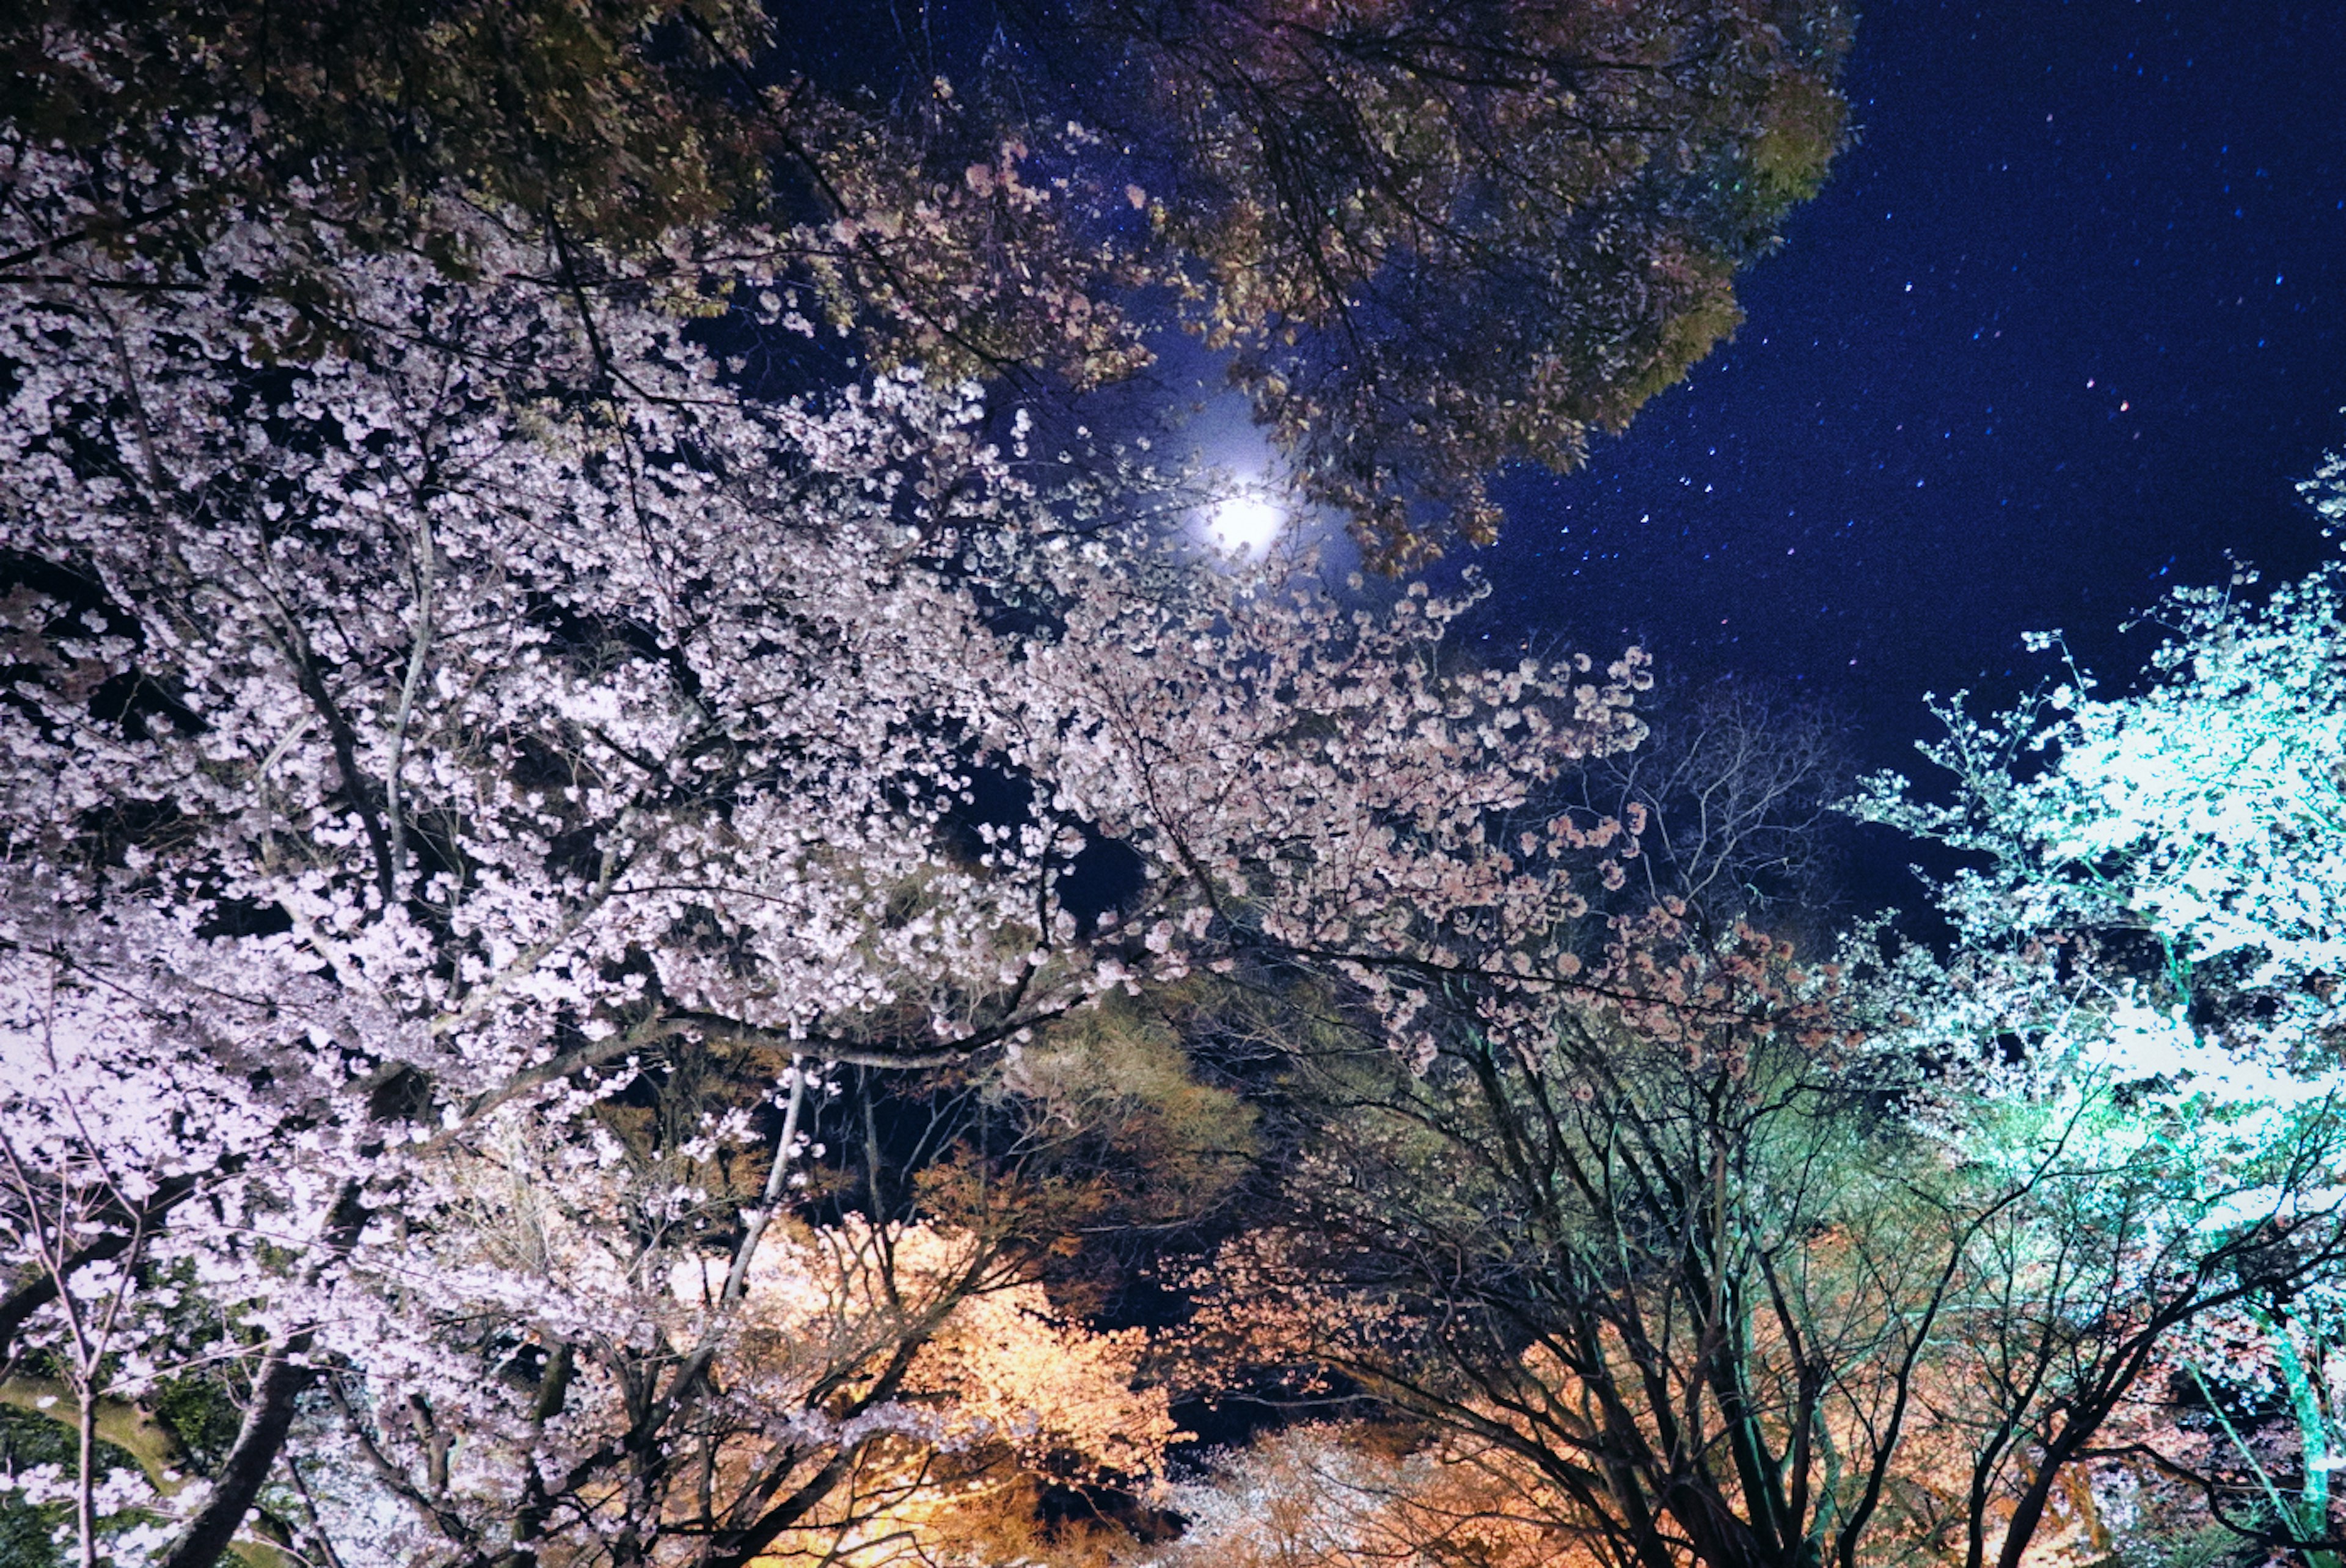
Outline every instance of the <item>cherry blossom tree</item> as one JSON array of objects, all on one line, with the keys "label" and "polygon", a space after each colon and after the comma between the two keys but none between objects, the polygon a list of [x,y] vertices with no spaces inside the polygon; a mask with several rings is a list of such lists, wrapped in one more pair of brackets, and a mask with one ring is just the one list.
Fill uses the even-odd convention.
[{"label": "cherry blossom tree", "polygon": [[[1868,782],[1856,811],[1966,852],[1973,862],[1938,890],[1958,940],[1945,961],[1912,945],[1901,956],[1888,1027],[1956,1058],[1995,1058],[2012,1094],[2043,1100],[2116,1093],[2127,1111],[2110,1122],[2110,1160],[2142,1186],[2129,1220],[2140,1237],[2110,1258],[2111,1299],[2095,1334],[2030,1329],[2023,1342],[2062,1350],[2066,1415],[2036,1437],[2038,1468],[2093,1445],[2092,1422],[2111,1420],[2110,1449],[2198,1490],[2224,1524],[2268,1545],[2337,1551],[2327,1471],[2336,1441],[2323,1346],[2340,1277],[2341,1165],[2331,1132],[2338,1102],[2336,977],[2346,911],[2340,896],[2340,572],[2333,564],[2254,603],[2246,569],[2226,587],[2178,591],[2154,616],[2170,631],[2138,692],[2107,697],[2076,667],[2006,714],[1981,718],[1957,700],[1938,707],[1946,737],[1923,749],[1952,782],[1935,797],[1887,775]],[[2206,1402],[2198,1414],[2173,1409],[2143,1376],[2154,1368]],[[2282,1441],[2244,1413],[2261,1388],[2287,1412]],[[2335,461],[2305,489],[2325,516],[2340,513]]]},{"label": "cherry blossom tree", "polygon": [[[948,1266],[907,1275],[898,1244],[942,1204],[942,1174],[849,1217],[811,1185],[822,1101],[842,1074],[998,1069],[1012,1102],[1047,1107],[1048,1086],[1016,1071],[1036,1033],[1114,989],[1273,952],[1341,977],[1408,1049],[1436,989],[1535,1016],[1575,983],[1563,932],[1580,906],[1551,856],[1576,827],[1501,845],[1492,829],[1572,758],[1634,743],[1639,661],[1472,670],[1436,653],[1456,605],[1412,592],[1383,611],[1353,607],[1292,555],[1245,570],[1198,554],[1176,529],[1186,483],[1108,449],[1047,464],[969,391],[892,373],[821,402],[750,400],[696,343],[657,260],[582,287],[548,229],[470,199],[439,198],[436,256],[232,202],[178,254],[113,245],[79,158],[17,142],[5,246],[45,258],[0,293],[0,549],[7,565],[5,857],[5,1354],[65,1373],[87,1411],[201,1372],[238,1401],[241,1431],[199,1484],[151,1499],[108,1550],[193,1568],[251,1529],[348,1561],[367,1539],[448,1563],[749,1561],[830,1507],[879,1444],[941,1441],[905,1404],[961,1303],[1031,1283],[1039,1255],[1021,1236],[976,1228]],[[813,1341],[794,1330],[768,1387],[750,1285],[797,1223],[818,1255],[876,1255]],[[764,1084],[648,1134],[628,1108],[695,1064],[759,1060]],[[1108,840],[1140,870],[1105,914],[1070,892],[1077,856]],[[190,157],[240,167],[242,128],[195,117]],[[327,265],[334,309],[264,283]],[[978,1147],[957,1157],[975,1186],[1015,1176]],[[989,813],[983,780],[1007,780],[1026,804]],[[675,1284],[687,1263],[717,1283],[688,1305]],[[80,1550],[97,1553],[97,1502],[85,1495]]]}]

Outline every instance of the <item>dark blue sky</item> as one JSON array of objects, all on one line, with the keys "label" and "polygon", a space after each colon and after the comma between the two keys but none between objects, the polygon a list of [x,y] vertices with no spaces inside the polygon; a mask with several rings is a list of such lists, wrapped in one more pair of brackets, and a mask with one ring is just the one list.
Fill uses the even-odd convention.
[{"label": "dark blue sky", "polygon": [[1902,764],[1925,725],[1923,692],[2004,688],[2033,672],[2018,635],[2056,626],[2106,675],[2131,675],[2148,644],[2116,627],[2174,583],[2219,580],[2228,549],[2277,575],[2300,573],[2330,550],[2292,487],[2346,430],[2346,4],[2332,0],[2179,5],[2125,0],[1877,1],[1864,7],[1847,80],[1860,134],[1820,198],[1790,219],[1789,248],[1746,276],[1744,330],[1571,477],[1521,473],[1503,486],[1510,521],[1499,545],[1474,555],[1499,585],[1480,626],[1496,638],[1555,630],[1599,647],[1638,634],[1669,664],[1796,682],[1850,711],[1868,763]]}]

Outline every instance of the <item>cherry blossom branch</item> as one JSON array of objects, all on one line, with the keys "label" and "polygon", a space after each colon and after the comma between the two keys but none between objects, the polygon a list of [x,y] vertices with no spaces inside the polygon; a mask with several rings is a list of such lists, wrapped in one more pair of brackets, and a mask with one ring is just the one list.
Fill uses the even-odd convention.
[{"label": "cherry blossom branch", "polygon": [[[430,507],[419,500],[415,511],[414,535],[415,621],[410,655],[391,729],[388,758],[384,770],[384,801],[391,866],[394,881],[406,864],[406,832],[403,811],[402,788],[406,749],[417,691],[426,667],[434,636],[434,595],[436,575]],[[392,888],[385,888],[386,901],[394,895]]]},{"label": "cherry blossom branch", "polygon": [[729,1269],[719,1297],[719,1306],[729,1308],[741,1299],[753,1257],[770,1220],[788,1186],[788,1175],[795,1156],[800,1116],[804,1104],[808,1076],[801,1056],[792,1055],[790,1070],[790,1084],[783,1125],[760,1202],[748,1215],[748,1223]]},{"label": "cherry blossom branch", "polygon": [[668,1010],[661,1015],[672,1024],[685,1024],[705,1032],[710,1044],[732,1044],[804,1053],[835,1064],[882,1069],[913,1070],[958,1065],[982,1052],[1066,1014],[1079,1003],[1072,1002],[1040,1009],[977,1030],[943,1047],[923,1051],[888,1051],[872,1049],[833,1037],[760,1028],[715,1013],[690,1010]]}]

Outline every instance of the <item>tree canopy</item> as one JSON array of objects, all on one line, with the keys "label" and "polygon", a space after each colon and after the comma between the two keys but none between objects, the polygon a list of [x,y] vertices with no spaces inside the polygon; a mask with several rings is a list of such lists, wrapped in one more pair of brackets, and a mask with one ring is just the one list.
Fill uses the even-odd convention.
[{"label": "tree canopy", "polygon": [[[1576,467],[1592,428],[1617,430],[1737,324],[1733,275],[1775,245],[1787,210],[1814,191],[1845,133],[1836,79],[1850,25],[1835,2],[1143,6],[1113,0],[1005,5],[992,46],[963,58],[906,57],[881,74],[894,92],[800,67],[810,35],[839,28],[838,15],[688,0],[582,5],[421,4],[285,11],[267,5],[26,6],[6,28],[6,125],[17,146],[71,158],[70,199],[16,181],[21,240],[2,261],[15,286],[164,287],[239,215],[334,238],[280,250],[246,285],[300,303],[305,334],[334,331],[340,249],[414,247],[453,275],[478,268],[451,202],[547,236],[546,285],[596,291],[618,255],[626,276],[699,308],[852,334],[872,363],[1086,387],[1131,375],[1174,318],[1219,349],[1310,498],[1340,509],[1378,562],[1401,567],[1455,538],[1487,541],[1498,522],[1483,484],[1506,460]],[[882,58],[899,46],[876,17],[842,46]]]},{"label": "tree canopy", "polygon": [[1843,139],[1845,106],[1834,87],[1850,24],[1837,5],[1404,3],[1248,5],[1103,0],[1051,12],[1070,48],[1107,46],[1116,65],[1092,102],[1137,149],[1154,228],[1196,261],[1180,269],[1208,341],[1239,350],[1233,373],[1296,462],[1309,493],[1344,510],[1383,560],[1405,565],[1431,544],[1427,505],[1442,509],[1441,532],[1487,542],[1500,520],[1483,484],[1503,461],[1529,459],[1565,472],[1583,463],[1591,430],[1617,431],[1740,322],[1731,287],[1738,270],[1777,245],[1786,211],[1815,191]]}]

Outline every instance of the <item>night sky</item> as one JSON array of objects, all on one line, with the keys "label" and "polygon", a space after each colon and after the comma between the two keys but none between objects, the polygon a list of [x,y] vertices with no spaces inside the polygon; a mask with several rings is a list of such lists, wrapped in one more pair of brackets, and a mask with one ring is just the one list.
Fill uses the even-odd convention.
[{"label": "night sky", "polygon": [[2121,683],[2138,668],[2151,634],[2120,638],[2117,624],[2176,584],[2225,580],[2228,550],[2275,577],[2302,573],[2331,549],[2292,486],[2346,435],[2346,3],[2171,5],[2119,0],[2008,0],[2000,5],[1878,0],[1864,6],[1846,82],[1860,132],[1821,197],[1790,218],[1788,248],[1744,277],[1744,329],[1570,477],[1518,473],[1501,488],[1510,518],[1499,545],[1470,555],[1499,585],[1474,628],[1499,642],[1560,633],[1596,649],[1641,636],[1666,664],[1699,676],[1730,671],[1814,692],[1851,718],[1864,764],[1905,765],[1926,726],[1925,690],[2007,693],[2042,670],[2018,646],[2022,631],[2059,626],[2088,664]]}]

